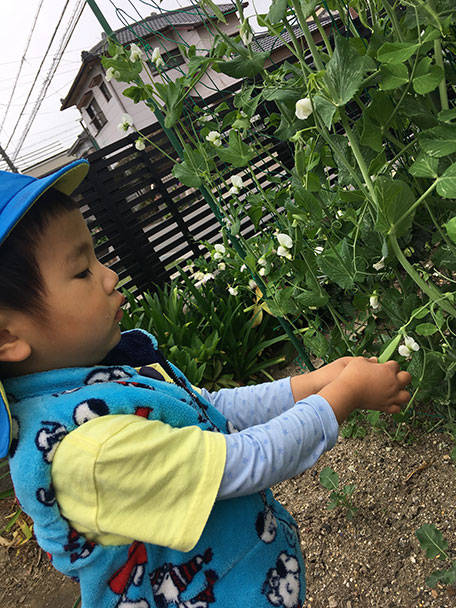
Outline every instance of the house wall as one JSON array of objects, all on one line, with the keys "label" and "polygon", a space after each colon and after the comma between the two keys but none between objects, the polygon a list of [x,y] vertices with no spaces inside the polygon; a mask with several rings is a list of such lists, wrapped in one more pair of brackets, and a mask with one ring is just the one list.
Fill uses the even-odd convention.
[{"label": "house wall", "polygon": [[[153,112],[143,103],[135,104],[121,93],[129,86],[111,79],[109,83],[104,79],[104,71],[100,61],[95,61],[88,66],[87,75],[81,80],[78,101],[78,105],[85,94],[91,91],[107,121],[105,125],[99,130],[95,128],[87,111],[87,107],[80,107],[81,116],[88,130],[101,148],[120,139],[126,134],[118,128],[123,112],[128,114],[133,118],[135,129],[140,130],[149,125],[153,124],[157,120]],[[152,36],[146,40],[153,49],[157,45],[162,53],[175,49],[184,40],[189,46],[194,44],[201,53],[210,49],[214,34],[212,27],[209,23],[196,28],[183,27],[168,30],[165,37]],[[226,75],[217,73],[211,70],[209,74],[204,75],[195,88],[195,97],[205,98],[219,90],[223,90],[236,81]],[[239,24],[236,14],[227,15],[227,24],[218,24],[228,36],[235,36],[239,30]],[[112,96],[110,100],[106,100],[99,86],[88,87],[91,82],[98,74],[102,75],[104,82]],[[172,80],[181,77],[186,65],[182,64],[178,69],[170,69],[165,74]],[[150,83],[151,79],[145,70],[141,75],[145,82]]]}]

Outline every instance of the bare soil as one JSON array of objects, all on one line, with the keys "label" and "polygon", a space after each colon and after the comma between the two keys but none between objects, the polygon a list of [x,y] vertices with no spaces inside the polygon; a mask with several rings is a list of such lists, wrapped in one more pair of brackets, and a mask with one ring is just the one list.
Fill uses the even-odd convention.
[{"label": "bare soil", "polygon": [[[362,439],[340,438],[333,449],[322,456],[316,465],[301,475],[273,488],[277,497],[295,517],[300,529],[307,570],[307,608],[456,608],[456,587],[442,585],[433,590],[426,585],[425,580],[433,570],[449,567],[448,563],[427,559],[420,547],[415,532],[424,523],[434,524],[448,541],[450,555],[456,560],[456,464],[449,455],[454,445],[450,436],[440,433],[427,434],[413,427],[414,440],[410,445],[391,441],[386,434],[371,431]],[[30,540],[20,547],[13,546],[20,536],[16,527],[16,538],[10,533],[4,533],[0,540],[0,608],[72,608],[79,594],[77,584],[56,572],[34,541]],[[343,507],[327,510],[330,492],[319,483],[319,473],[328,465],[340,475],[340,487],[354,483],[353,504],[358,511],[350,522]],[[17,508],[12,500],[2,500],[0,504],[0,531],[8,521],[7,517]]]}]

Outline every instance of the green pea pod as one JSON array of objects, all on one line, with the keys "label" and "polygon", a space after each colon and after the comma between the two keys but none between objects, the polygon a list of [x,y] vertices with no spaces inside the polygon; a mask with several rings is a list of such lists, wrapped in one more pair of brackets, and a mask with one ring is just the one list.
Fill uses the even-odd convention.
[{"label": "green pea pod", "polygon": [[402,337],[402,334],[399,334],[393,338],[387,345],[378,358],[378,363],[385,363],[390,359],[397,348]]}]

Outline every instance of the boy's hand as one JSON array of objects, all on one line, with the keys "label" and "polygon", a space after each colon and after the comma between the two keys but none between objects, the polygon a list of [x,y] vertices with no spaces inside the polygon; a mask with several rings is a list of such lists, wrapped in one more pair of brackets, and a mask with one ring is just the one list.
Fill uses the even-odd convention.
[{"label": "boy's hand", "polygon": [[377,363],[375,359],[367,359],[360,357],[351,359],[335,380],[321,390],[319,394],[329,402],[333,409],[339,424],[355,409],[366,409],[383,411],[391,414],[399,412],[401,408],[410,398],[410,393],[404,389],[412,381],[409,372],[401,371],[398,362],[391,361],[381,364]]},{"label": "boy's hand", "polygon": [[310,395],[319,393],[320,390],[335,380],[344,369],[349,362],[353,360],[353,357],[346,356],[338,359],[311,372],[302,374],[291,378],[291,387],[295,402],[305,398]]}]

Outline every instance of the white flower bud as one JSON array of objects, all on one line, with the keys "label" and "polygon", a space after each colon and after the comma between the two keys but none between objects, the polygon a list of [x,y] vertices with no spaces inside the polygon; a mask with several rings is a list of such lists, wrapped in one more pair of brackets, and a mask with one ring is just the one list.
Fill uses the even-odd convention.
[{"label": "white flower bud", "polygon": [[137,45],[133,43],[130,47],[130,61],[132,62],[136,62],[137,60],[142,58],[143,54],[143,52]]},{"label": "white flower bud", "polygon": [[295,114],[297,118],[302,120],[306,119],[310,116],[313,111],[312,104],[310,98],[306,97],[301,99],[296,102],[295,110]]},{"label": "white flower bud", "polygon": [[290,236],[286,234],[280,233],[278,234],[277,235],[277,239],[280,245],[285,248],[288,249],[292,248],[293,244],[293,242]]},{"label": "white flower bud", "polygon": [[132,118],[129,114],[125,113],[121,115],[121,124],[120,122],[117,128],[126,132],[133,124],[133,120]]},{"label": "white flower bud", "polygon": [[142,139],[141,137],[137,139],[135,143],[135,148],[140,151],[144,150],[146,146],[143,137]]},{"label": "white flower bud", "polygon": [[373,268],[378,271],[384,268],[385,264],[384,263],[385,257],[382,257],[377,263],[373,264]]}]

